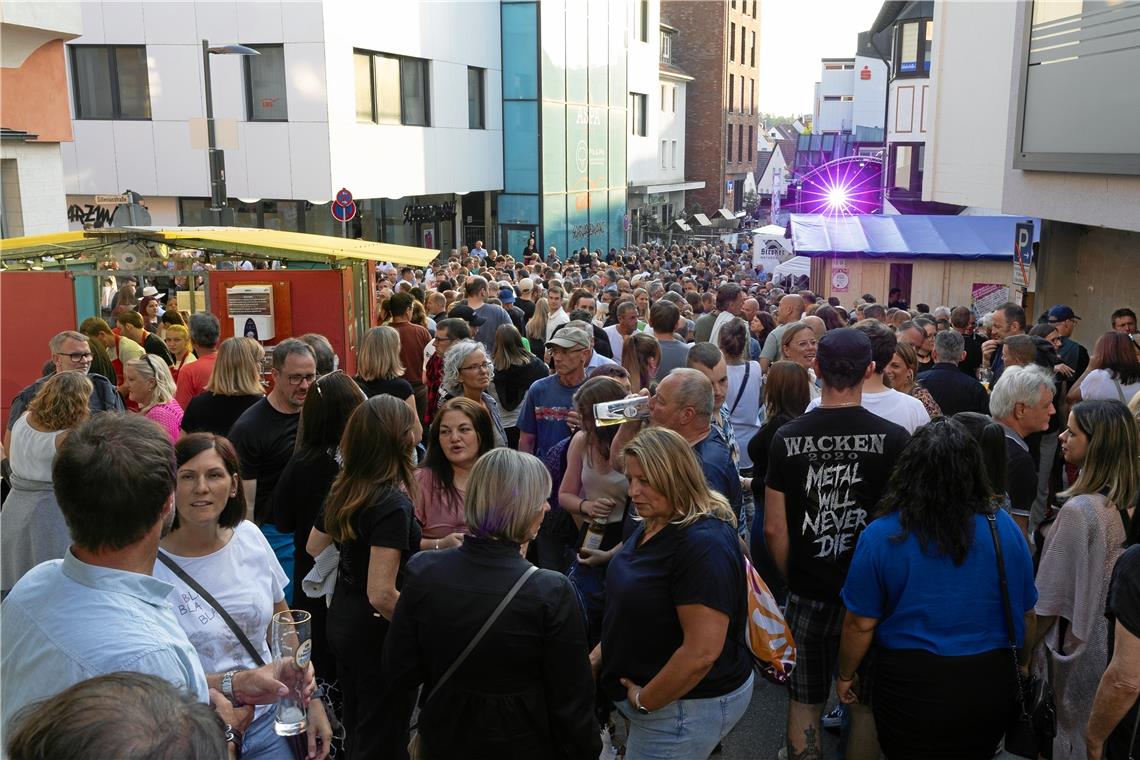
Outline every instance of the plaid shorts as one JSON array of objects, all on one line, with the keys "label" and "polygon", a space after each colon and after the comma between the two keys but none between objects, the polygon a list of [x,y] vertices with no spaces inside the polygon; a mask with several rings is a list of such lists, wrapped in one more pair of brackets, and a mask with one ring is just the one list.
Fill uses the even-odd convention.
[{"label": "plaid shorts", "polygon": [[790,695],[793,700],[805,704],[821,704],[826,702],[829,696],[837,662],[842,626],[846,610],[841,604],[831,604],[789,593],[785,616],[786,621],[791,629],[796,645],[796,665],[789,678]]}]

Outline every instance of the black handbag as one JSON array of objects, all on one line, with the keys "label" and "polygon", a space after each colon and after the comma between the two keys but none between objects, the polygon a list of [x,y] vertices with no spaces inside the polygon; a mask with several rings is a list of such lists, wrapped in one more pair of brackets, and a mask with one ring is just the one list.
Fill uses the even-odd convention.
[{"label": "black handbag", "polygon": [[996,513],[992,512],[986,515],[994,544],[1016,688],[1018,708],[1006,727],[1004,747],[1006,751],[1017,756],[1034,760],[1039,757],[1052,758],[1053,738],[1056,734],[1056,714],[1052,689],[1047,681],[1032,676],[1023,678],[1020,669],[1012,609],[1001,544],[996,524]]}]

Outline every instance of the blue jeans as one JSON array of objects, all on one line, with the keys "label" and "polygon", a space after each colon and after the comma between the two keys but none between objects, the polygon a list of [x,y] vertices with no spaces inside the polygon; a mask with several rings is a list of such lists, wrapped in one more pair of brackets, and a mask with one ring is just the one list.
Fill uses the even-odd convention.
[{"label": "blue jeans", "polygon": [[244,760],[293,760],[293,755],[286,738],[275,734],[274,726],[276,706],[272,706],[251,722],[243,736],[243,744],[241,756]]},{"label": "blue jeans", "polygon": [[678,700],[647,715],[642,715],[626,700],[619,701],[615,706],[630,723],[625,760],[705,760],[742,717],[750,704],[754,683],[754,674],[750,674],[745,683],[729,694],[711,698]]},{"label": "blue jeans", "polygon": [[292,533],[285,533],[278,530],[275,525],[266,522],[259,527],[271,546],[286,576],[289,580],[284,590],[285,602],[292,604],[293,589],[294,551],[294,537]]}]

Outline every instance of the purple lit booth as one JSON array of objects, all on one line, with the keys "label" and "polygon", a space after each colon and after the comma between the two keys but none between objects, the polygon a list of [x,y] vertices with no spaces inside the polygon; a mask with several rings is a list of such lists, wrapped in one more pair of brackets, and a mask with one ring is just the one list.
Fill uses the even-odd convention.
[{"label": "purple lit booth", "polygon": [[[864,293],[873,294],[880,303],[886,304],[889,291],[897,287],[910,307],[920,302],[935,306],[971,305],[979,294],[1001,294],[1000,288],[1010,289],[1008,297],[1018,300],[1012,288],[1015,225],[1026,218],[1014,216],[960,216],[791,214],[790,221],[794,254],[810,258],[812,290],[825,297],[836,296],[847,309]],[[1034,239],[1037,243],[1041,223],[1034,219]],[[1029,291],[1033,291],[1034,273],[1029,266]]]}]

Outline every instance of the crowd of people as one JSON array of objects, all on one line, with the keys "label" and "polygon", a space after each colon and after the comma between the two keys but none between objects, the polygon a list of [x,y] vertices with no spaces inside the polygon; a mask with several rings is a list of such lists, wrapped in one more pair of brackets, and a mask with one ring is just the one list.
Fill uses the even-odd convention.
[{"label": "crowd of people", "polygon": [[[0,640],[4,696],[0,726],[11,758],[72,757],[418,758],[599,758],[708,758],[742,719],[760,682],[746,637],[748,558],[781,606],[796,646],[785,725],[787,758],[824,758],[823,727],[839,726],[845,758],[992,758],[1024,701],[1021,683],[1032,676],[1050,684],[1057,709],[1053,758],[1124,758],[1135,752],[1140,655],[1140,345],[1133,311],[1121,307],[1089,350],[1072,338],[1081,318],[1061,304],[1032,319],[1014,302],[980,315],[965,305],[908,307],[899,292],[846,304],[775,284],[743,248],[722,244],[504,257],[481,247],[456,251],[427,268],[378,266],[379,323],[347,348],[311,332],[265,346],[249,337],[226,337],[211,313],[178,314],[151,282],[117,288],[107,315],[60,327],[43,374],[13,399],[3,443],[8,465],[0,530]],[[269,619],[289,609],[312,616],[305,662],[274,656]],[[308,714],[302,740],[277,735],[275,703],[286,694],[300,695]],[[129,749],[102,750],[120,730]]]}]

